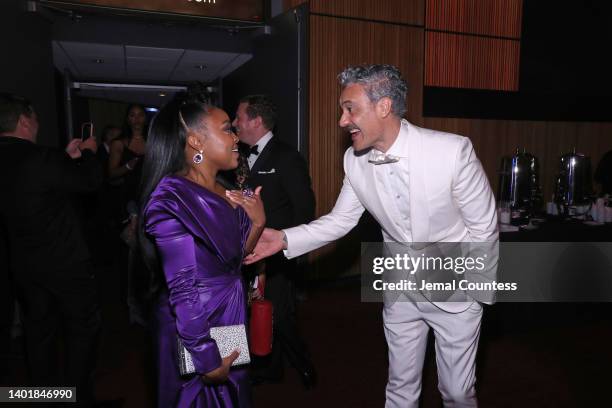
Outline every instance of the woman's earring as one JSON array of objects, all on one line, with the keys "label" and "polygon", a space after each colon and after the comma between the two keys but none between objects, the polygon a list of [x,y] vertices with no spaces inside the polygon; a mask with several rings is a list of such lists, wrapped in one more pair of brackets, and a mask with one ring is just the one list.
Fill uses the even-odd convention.
[{"label": "woman's earring", "polygon": [[196,164],[200,164],[203,160],[203,150],[201,150],[193,156],[193,162]]}]

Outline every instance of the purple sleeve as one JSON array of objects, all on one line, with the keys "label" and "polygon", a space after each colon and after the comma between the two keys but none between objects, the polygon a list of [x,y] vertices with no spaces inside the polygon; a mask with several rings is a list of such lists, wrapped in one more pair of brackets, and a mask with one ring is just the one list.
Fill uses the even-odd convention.
[{"label": "purple sleeve", "polygon": [[[244,253],[246,250],[246,245],[249,234],[250,233],[252,224],[245,211],[241,208],[239,208],[240,214],[240,224],[241,238],[242,252]],[[248,254],[244,254],[245,256]]]},{"label": "purple sleeve", "polygon": [[196,278],[195,241],[182,224],[170,211],[164,209],[158,202],[151,206],[146,213],[146,223],[147,233],[154,237],[156,245],[169,291],[169,299],[171,307],[175,316],[177,331],[185,347],[191,354],[196,372],[203,374],[207,373],[221,366],[222,360],[215,341],[210,336],[210,327],[205,303],[201,299],[196,286]]}]

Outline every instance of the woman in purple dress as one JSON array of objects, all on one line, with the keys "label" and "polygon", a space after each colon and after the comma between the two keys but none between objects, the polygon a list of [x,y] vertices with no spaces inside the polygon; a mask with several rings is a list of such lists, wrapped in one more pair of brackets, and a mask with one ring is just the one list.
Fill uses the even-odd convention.
[{"label": "woman in purple dress", "polygon": [[[173,101],[161,110],[152,123],[147,144],[146,159],[143,170],[142,198],[144,203],[140,237],[146,261],[152,270],[159,270],[158,297],[155,319],[157,329],[158,407],[248,407],[250,403],[250,387],[245,367],[230,367],[238,352],[222,359],[216,343],[210,336],[210,327],[246,324],[246,297],[240,272],[243,257],[252,250],[265,224],[265,216],[258,188],[253,195],[227,191],[216,182],[217,171],[235,168],[238,163],[237,138],[232,131],[228,115],[222,110],[197,101]],[[187,378],[180,377],[177,359],[177,335],[191,355],[197,374]]]}]

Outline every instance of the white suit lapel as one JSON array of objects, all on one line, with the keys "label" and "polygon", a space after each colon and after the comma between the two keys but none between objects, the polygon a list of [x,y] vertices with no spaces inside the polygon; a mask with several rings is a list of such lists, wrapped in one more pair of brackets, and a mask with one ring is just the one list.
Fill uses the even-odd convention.
[{"label": "white suit lapel", "polygon": [[428,242],[430,225],[429,218],[426,177],[424,165],[427,159],[423,145],[423,136],[418,128],[406,121],[402,119],[402,131],[408,132],[408,143],[407,143],[410,173],[410,214],[412,238],[412,242]]}]

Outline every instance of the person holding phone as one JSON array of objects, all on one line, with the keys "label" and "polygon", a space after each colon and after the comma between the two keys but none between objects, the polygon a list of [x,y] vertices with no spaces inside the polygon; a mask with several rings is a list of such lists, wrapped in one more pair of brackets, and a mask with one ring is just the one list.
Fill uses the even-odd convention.
[{"label": "person holding phone", "polygon": [[[30,385],[41,386],[76,385],[77,406],[89,406],[93,401],[93,374],[96,357],[96,342],[100,325],[100,318],[91,255],[84,238],[81,223],[72,201],[73,193],[95,192],[103,180],[102,169],[95,157],[97,146],[95,138],[84,140],[75,137],[63,151],[37,145],[39,124],[36,112],[28,99],[15,95],[0,92],[0,189],[2,196],[0,203],[0,220],[4,220],[10,251],[11,268],[18,290],[25,333],[27,362]],[[59,362],[59,338],[62,331],[64,340],[64,362],[62,371]]]}]

